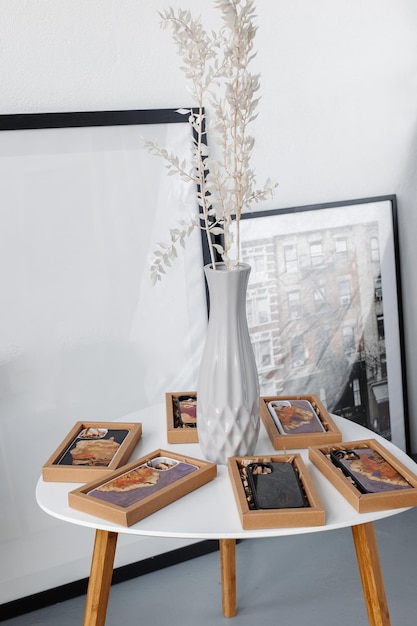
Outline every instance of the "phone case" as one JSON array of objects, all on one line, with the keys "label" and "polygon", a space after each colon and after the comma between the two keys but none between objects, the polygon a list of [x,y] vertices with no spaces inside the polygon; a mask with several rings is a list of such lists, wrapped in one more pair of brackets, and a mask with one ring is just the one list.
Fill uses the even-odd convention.
[{"label": "phone case", "polygon": [[176,398],[179,421],[181,426],[185,426],[189,428],[196,428],[197,422],[197,397],[195,396],[183,395],[185,396],[179,396]]},{"label": "phone case", "polygon": [[[302,508],[308,505],[302,489],[298,475],[292,464],[287,462],[280,462],[276,463],[257,463],[249,464],[247,468],[248,481],[251,489],[255,506],[258,509]],[[267,471],[270,473],[254,473],[260,469],[263,471]]]},{"label": "phone case", "polygon": [[305,433],[325,432],[325,429],[314,409],[310,402],[306,400],[295,400],[291,401],[285,400],[277,400],[268,402],[268,408],[281,435]]},{"label": "phone case", "polygon": [[341,469],[346,476],[351,478],[359,491],[364,494],[369,493],[376,493],[394,490],[406,489],[411,487],[410,483],[376,451],[368,448],[362,449],[352,449],[334,450],[330,452],[330,457],[333,464]]}]

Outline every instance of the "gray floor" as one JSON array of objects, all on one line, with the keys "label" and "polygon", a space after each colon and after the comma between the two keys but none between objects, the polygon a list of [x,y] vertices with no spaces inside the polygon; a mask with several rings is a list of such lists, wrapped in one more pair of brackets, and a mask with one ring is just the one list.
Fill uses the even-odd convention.
[{"label": "gray floor", "polygon": [[[221,593],[218,552],[113,586],[111,591],[106,626],[221,626],[252,626],[256,624],[303,626],[364,626],[368,624],[350,529],[287,538],[247,540],[237,545],[237,596],[238,612],[235,618],[224,618],[221,609]],[[417,610],[417,507],[388,519],[378,521],[375,525],[392,626],[415,626]],[[4,622],[7,626],[82,626],[85,597],[81,597]]]}]

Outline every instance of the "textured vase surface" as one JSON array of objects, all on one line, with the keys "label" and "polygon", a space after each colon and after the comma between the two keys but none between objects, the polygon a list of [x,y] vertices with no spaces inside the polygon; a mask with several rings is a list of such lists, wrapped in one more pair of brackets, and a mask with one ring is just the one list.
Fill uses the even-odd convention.
[{"label": "textured vase surface", "polygon": [[235,269],[227,270],[223,264],[218,264],[216,271],[210,266],[204,267],[207,280],[210,298],[210,313],[205,346],[200,367],[197,391],[197,422],[200,447],[206,459],[216,463],[226,465],[228,457],[250,455],[254,453],[259,433],[259,384],[256,364],[247,324],[246,309],[246,292],[251,267],[242,263]]}]

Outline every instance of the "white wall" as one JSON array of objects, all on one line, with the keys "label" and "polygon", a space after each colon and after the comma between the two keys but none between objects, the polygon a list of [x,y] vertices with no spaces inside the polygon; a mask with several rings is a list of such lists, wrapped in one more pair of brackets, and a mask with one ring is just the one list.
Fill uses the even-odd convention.
[{"label": "white wall", "polygon": [[[417,343],[413,324],[417,311],[417,285],[412,276],[417,219],[416,214],[417,4],[412,0],[258,0],[257,66],[262,75],[262,97],[259,117],[253,128],[257,138],[254,164],[260,179],[269,174],[281,182],[276,196],[265,207],[281,207],[392,194],[398,195],[399,221],[412,449],[417,450],[417,390],[412,382],[417,376]],[[79,302],[66,300],[65,319],[69,325],[75,316],[80,325],[72,339],[71,367],[56,369],[63,356],[62,321],[50,313],[63,307],[55,290],[58,269],[49,279],[45,260],[40,264],[42,275],[32,274],[31,293],[34,299],[17,297],[17,286],[29,287],[22,278],[19,253],[25,255],[21,240],[14,245],[6,236],[19,218],[19,227],[27,239],[58,223],[56,215],[44,215],[41,224],[0,207],[3,244],[0,248],[0,274],[3,293],[0,318],[0,428],[3,482],[1,521],[1,603],[87,575],[92,537],[83,529],[73,529],[46,516],[35,505],[33,491],[43,462],[56,445],[58,436],[78,416],[110,419],[162,399],[157,385],[152,398],[135,384],[145,368],[137,348],[141,338],[126,331],[126,319],[138,305],[138,281],[134,266],[126,274],[118,317],[103,300],[102,284],[91,285],[90,297],[84,302],[85,322],[79,315]],[[190,103],[168,33],[160,29],[157,11],[171,5],[164,0],[30,0],[0,0],[0,114],[41,112],[176,107]],[[172,543],[145,539],[120,547],[119,564],[170,549]],[[219,25],[211,1],[185,0],[170,3],[202,14],[207,25]],[[27,433],[17,462],[10,460],[10,443],[16,428]],[[113,263],[118,249],[101,248],[103,280],[108,280],[106,261]],[[91,326],[98,302],[102,302],[102,333]],[[66,214],[67,226],[79,237],[77,212]],[[170,387],[176,372],[162,365],[162,384]],[[115,378],[114,357],[126,376]],[[143,329],[147,335],[153,332],[158,342],[160,328]],[[84,384],[79,371],[84,372],[91,384]],[[97,252],[91,241],[90,263]],[[33,306],[37,313],[35,324],[30,313]],[[195,368],[186,374],[192,384]],[[6,329],[13,327],[15,335],[12,340]],[[99,221],[94,228],[110,228]],[[98,387],[105,390],[105,396],[96,393]]]}]

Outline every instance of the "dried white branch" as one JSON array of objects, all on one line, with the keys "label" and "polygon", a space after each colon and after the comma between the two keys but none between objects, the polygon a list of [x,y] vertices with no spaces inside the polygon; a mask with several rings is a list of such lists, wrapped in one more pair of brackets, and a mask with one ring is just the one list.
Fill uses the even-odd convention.
[{"label": "dried white branch", "polygon": [[177,256],[177,249],[178,245],[185,247],[185,241],[192,233],[196,225],[195,220],[193,219],[188,222],[183,221],[178,224],[179,228],[170,228],[170,244],[168,245],[163,242],[157,243],[158,249],[154,251],[150,271],[151,269],[151,279],[153,284],[160,280],[165,272],[165,268],[171,266],[172,262]]},{"label": "dried white branch", "polygon": [[[268,179],[261,189],[257,189],[255,173],[249,164],[255,141],[248,131],[249,124],[256,118],[259,99],[256,95],[260,86],[259,75],[249,72],[249,66],[256,54],[253,50],[254,40],[256,32],[254,0],[215,0],[214,4],[221,14],[223,25],[219,33],[204,31],[200,18],[194,19],[189,11],[168,9],[160,14],[163,28],[170,28],[182,65],[188,88],[197,106],[193,109],[179,109],[180,114],[187,115],[194,132],[192,163],[190,171],[184,161],[153,142],[145,142],[150,152],[162,158],[170,173],[198,186],[197,200],[201,211],[200,220],[192,219],[184,229],[172,229],[170,245],[160,244],[155,254],[151,269],[153,280],[158,280],[175,257],[177,245],[183,245],[185,233],[189,234],[195,226],[205,229],[212,263],[215,267],[215,251],[219,253],[229,268],[239,263],[240,233],[240,218],[243,211],[249,210],[252,204],[263,200],[274,193],[277,183]],[[207,129],[217,146],[220,157],[212,160],[206,142]],[[210,125],[204,112],[205,102],[211,106]],[[223,234],[223,246],[212,239]],[[236,226],[236,238],[232,232],[232,221]]]}]

